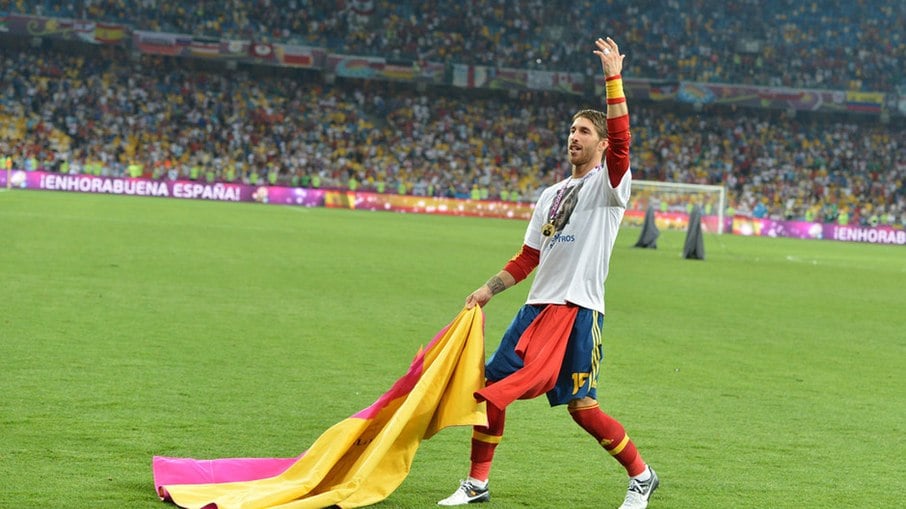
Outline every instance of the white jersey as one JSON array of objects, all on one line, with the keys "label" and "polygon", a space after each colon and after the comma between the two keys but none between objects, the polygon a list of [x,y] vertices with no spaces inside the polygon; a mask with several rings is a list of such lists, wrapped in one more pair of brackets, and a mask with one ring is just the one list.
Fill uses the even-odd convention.
[{"label": "white jersey", "polygon": [[[609,269],[609,262],[622,219],[629,200],[631,188],[631,173],[628,169],[616,189],[611,184],[606,167],[598,167],[581,179],[568,178],[544,190],[538,200],[525,235],[524,244],[540,251],[539,262],[526,304],[561,304],[570,303],[604,313],[604,285]],[[543,236],[542,231],[547,223],[553,223],[556,231],[551,236]],[[552,222],[550,215],[555,204],[557,215]]]}]

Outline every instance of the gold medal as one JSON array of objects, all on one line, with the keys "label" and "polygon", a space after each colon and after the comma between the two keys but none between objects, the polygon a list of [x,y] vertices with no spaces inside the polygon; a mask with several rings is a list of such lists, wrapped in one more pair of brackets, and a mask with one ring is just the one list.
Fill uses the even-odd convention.
[{"label": "gold medal", "polygon": [[541,231],[542,235],[546,237],[550,237],[555,232],[555,228],[554,224],[549,222],[543,225]]}]

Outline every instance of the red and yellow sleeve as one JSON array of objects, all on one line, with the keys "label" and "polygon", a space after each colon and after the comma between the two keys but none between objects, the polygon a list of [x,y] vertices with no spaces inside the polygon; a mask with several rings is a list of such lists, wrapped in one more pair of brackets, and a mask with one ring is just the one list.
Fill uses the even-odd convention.
[{"label": "red and yellow sleeve", "polygon": [[605,84],[607,108],[607,123],[609,146],[605,156],[610,182],[613,187],[617,187],[630,166],[629,151],[631,137],[629,126],[629,118],[625,95],[623,90],[621,74],[606,78]]}]

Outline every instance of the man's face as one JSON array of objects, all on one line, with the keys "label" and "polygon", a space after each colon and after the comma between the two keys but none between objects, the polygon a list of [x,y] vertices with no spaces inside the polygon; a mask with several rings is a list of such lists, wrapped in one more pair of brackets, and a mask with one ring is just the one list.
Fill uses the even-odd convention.
[{"label": "man's face", "polygon": [[575,166],[582,166],[587,164],[600,158],[604,151],[607,145],[607,140],[600,138],[592,122],[588,118],[580,117],[575,119],[570,129],[570,134],[568,140],[568,151],[570,163]]}]

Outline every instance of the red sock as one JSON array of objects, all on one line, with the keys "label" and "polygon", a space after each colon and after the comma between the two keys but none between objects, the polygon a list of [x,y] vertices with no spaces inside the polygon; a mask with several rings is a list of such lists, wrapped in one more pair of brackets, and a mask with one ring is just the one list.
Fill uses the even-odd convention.
[{"label": "red sock", "polygon": [[494,452],[502,437],[505,423],[505,409],[499,409],[488,402],[487,406],[488,426],[474,426],[471,444],[471,464],[469,476],[475,479],[484,481],[488,479]]},{"label": "red sock", "polygon": [[644,472],[646,466],[633,442],[629,438],[623,426],[615,419],[600,410],[599,405],[595,404],[579,408],[570,408],[570,414],[575,421],[598,441],[600,445],[612,455],[626,470],[629,476],[635,476]]}]

